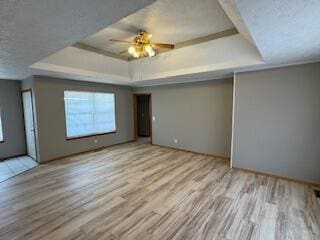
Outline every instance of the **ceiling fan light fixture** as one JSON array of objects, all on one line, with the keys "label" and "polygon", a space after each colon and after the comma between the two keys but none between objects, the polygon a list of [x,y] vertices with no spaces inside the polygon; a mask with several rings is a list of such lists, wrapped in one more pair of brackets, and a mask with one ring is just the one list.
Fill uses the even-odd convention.
[{"label": "ceiling fan light fixture", "polygon": [[132,55],[135,58],[139,58],[148,56],[149,57],[154,57],[156,54],[155,50],[152,48],[151,44],[148,43],[146,44],[131,45],[128,49],[128,53]]},{"label": "ceiling fan light fixture", "polygon": [[156,54],[154,50],[151,45],[152,44],[147,44],[144,46],[144,50],[146,54],[144,54],[150,57],[154,57]]},{"label": "ceiling fan light fixture", "polygon": [[153,52],[153,48],[150,46],[152,45],[146,44],[144,48],[144,49],[148,54],[152,52]]},{"label": "ceiling fan light fixture", "polygon": [[132,54],[133,56],[136,52],[136,50],[134,46],[130,46],[128,49],[128,53]]},{"label": "ceiling fan light fixture", "polygon": [[[164,48],[173,49],[174,45],[173,44],[161,43],[152,43],[150,40],[152,36],[153,35],[144,31],[140,31],[138,35],[133,40],[130,47],[127,50],[128,53],[135,58],[152,57],[156,56],[156,52],[155,48]],[[123,43],[131,43],[123,40],[110,39],[110,41],[118,42]],[[119,54],[122,54],[126,52],[127,51],[124,51]]]},{"label": "ceiling fan light fixture", "polygon": [[141,54],[140,51],[137,46],[132,45],[132,47],[131,45],[128,49],[128,53],[130,54],[135,58],[139,58]]},{"label": "ceiling fan light fixture", "polygon": [[149,58],[150,57],[154,57],[156,54],[154,50],[153,50],[149,52],[148,53]]}]

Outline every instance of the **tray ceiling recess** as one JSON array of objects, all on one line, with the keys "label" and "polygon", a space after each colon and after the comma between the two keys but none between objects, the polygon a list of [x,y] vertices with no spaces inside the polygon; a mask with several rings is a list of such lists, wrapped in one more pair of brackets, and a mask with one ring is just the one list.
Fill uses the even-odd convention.
[{"label": "tray ceiling recess", "polygon": [[254,66],[264,63],[254,44],[246,39],[230,19],[220,4],[218,0],[202,0],[197,2],[193,0],[158,0],[151,4],[93,34],[50,56],[34,64],[30,67],[36,74],[80,80],[128,85],[172,83],[184,81],[200,81],[233,75],[234,71],[249,65]]},{"label": "tray ceiling recess", "polygon": [[[166,52],[178,49],[185,47],[188,47],[197,44],[203,43],[209,41],[215,40],[221,38],[230,36],[238,34],[238,32],[236,28],[232,28],[227,30],[215,33],[210,34],[206,36],[203,36],[177,43],[173,43],[174,47],[172,48],[163,48],[157,49],[157,55]],[[136,60],[137,58],[130,56],[126,56],[128,51],[128,47],[123,47],[126,49],[119,53],[115,53],[107,50],[97,48],[86,44],[81,42],[79,42],[72,45],[75,47],[84,50],[89,51],[106,56],[121,60],[128,61]],[[113,41],[122,46],[128,46],[123,43],[119,41],[119,42]],[[123,40],[127,43],[132,43],[129,41]],[[110,42],[114,39],[109,39]],[[134,36],[134,34],[132,38],[136,37]],[[139,30],[142,31],[144,30]]]},{"label": "tray ceiling recess", "polygon": [[[74,45],[87,50],[92,49],[97,53],[101,53],[110,56],[115,57],[115,53],[119,59],[123,59],[122,56],[128,57],[127,61],[134,60],[127,51],[129,46],[125,42],[133,42],[134,38],[142,31],[152,34],[152,42],[161,43],[169,43],[175,45],[174,49],[185,47],[237,34],[238,32],[220,5],[217,0],[202,0],[200,3],[193,0],[177,0],[173,1],[167,0],[158,0],[152,4],[122,19],[118,22],[78,42]],[[158,54],[169,51],[168,49],[159,49]],[[123,42],[110,42],[112,39],[122,40]],[[96,48],[103,51],[96,51]]]}]

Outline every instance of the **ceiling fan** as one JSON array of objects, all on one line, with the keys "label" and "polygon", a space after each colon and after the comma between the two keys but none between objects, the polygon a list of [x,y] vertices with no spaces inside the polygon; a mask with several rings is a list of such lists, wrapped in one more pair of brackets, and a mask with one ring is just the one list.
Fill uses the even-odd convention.
[{"label": "ceiling fan", "polygon": [[123,54],[127,52],[131,54],[134,58],[151,57],[155,56],[156,54],[156,48],[160,48],[173,49],[174,45],[173,44],[159,43],[153,43],[149,40],[152,38],[152,34],[149,33],[144,31],[140,31],[136,37],[135,36],[132,42],[114,39],[110,39],[110,41],[123,43],[127,44],[131,44],[127,50],[120,53],[121,54]]}]

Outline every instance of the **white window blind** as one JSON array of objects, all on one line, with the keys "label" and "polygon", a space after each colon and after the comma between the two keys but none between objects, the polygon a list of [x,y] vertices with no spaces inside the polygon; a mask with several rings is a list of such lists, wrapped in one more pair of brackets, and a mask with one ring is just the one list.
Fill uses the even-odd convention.
[{"label": "white window blind", "polygon": [[66,119],[66,123],[67,137],[72,138],[114,132],[116,131],[115,110],[115,95],[112,93],[81,92],[77,91],[65,91],[64,94],[65,107]]},{"label": "white window blind", "polygon": [[0,112],[0,142],[4,140],[3,137],[3,132],[2,123],[1,114],[1,110]]}]

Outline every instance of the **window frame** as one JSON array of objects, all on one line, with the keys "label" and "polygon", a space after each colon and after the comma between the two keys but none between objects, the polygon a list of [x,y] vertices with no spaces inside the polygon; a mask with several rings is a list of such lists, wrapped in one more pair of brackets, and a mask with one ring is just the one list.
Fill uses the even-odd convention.
[{"label": "window frame", "polygon": [[4,143],[5,141],[4,132],[3,121],[3,117],[2,110],[0,107],[0,129],[2,137],[2,141],[0,138],[0,143]]},{"label": "window frame", "polygon": [[[98,136],[111,134],[115,134],[117,131],[117,114],[116,93],[114,92],[93,91],[78,90],[64,90],[63,93],[64,110],[64,114],[65,132],[65,139],[68,140],[73,140],[92,137]],[[113,131],[109,131],[96,133],[80,135],[76,136],[69,137],[67,134],[67,120],[66,103],[64,98],[65,96],[65,92],[77,92],[99,94],[113,94],[114,96],[114,107],[115,125],[115,130]]]}]

